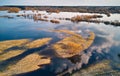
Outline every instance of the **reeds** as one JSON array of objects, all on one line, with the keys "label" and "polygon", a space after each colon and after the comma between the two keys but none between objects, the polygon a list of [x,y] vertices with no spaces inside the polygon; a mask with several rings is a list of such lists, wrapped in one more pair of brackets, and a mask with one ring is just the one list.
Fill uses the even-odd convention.
[{"label": "reeds", "polygon": [[61,21],[55,20],[50,20],[51,23],[59,24],[60,22]]},{"label": "reeds", "polygon": [[63,32],[68,34],[71,36],[67,37],[66,37],[62,40],[53,45],[53,48],[57,53],[60,57],[65,58],[69,58],[73,56],[78,54],[83,51],[89,47],[91,47],[89,46],[93,43],[95,36],[95,34],[91,32],[90,35],[91,36],[86,39],[81,36],[81,35],[71,32],[67,31],[69,32],[65,31],[66,32],[62,31],[63,34]]},{"label": "reeds", "polygon": [[[20,60],[15,61],[17,60],[16,59],[11,61],[13,61],[13,62],[7,64],[7,63],[4,65],[1,64],[0,65],[0,75],[3,76],[11,76],[15,74],[23,73],[33,71],[38,69],[42,67],[43,64],[49,64],[51,62],[50,58],[47,57],[43,58],[45,56],[41,55],[40,55],[36,52],[34,52],[31,54],[32,53],[28,54]],[[30,41],[29,39],[13,40],[4,41],[0,42],[0,61],[1,63],[11,58],[14,58],[23,54],[23,53],[28,51],[28,53],[30,49],[38,48],[42,46],[47,44],[51,39],[52,38],[42,38],[44,39],[39,39]],[[6,66],[5,66],[6,64],[8,65]],[[9,60],[8,62],[10,62]],[[7,68],[4,68],[5,67]]]},{"label": "reeds", "polygon": [[72,16],[71,21],[76,22],[83,21],[87,20],[85,21],[95,18],[102,18],[102,16],[100,15],[78,15],[73,17]]},{"label": "reeds", "polygon": [[17,13],[22,9],[15,7],[10,8],[8,9],[8,13]]}]

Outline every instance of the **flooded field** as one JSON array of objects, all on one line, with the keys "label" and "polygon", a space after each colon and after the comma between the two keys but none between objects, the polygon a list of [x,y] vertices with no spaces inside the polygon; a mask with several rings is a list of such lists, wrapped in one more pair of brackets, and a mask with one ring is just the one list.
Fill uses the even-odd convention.
[{"label": "flooded field", "polygon": [[[0,76],[36,76],[40,75],[45,76],[95,76],[119,76],[120,74],[120,24],[119,26],[120,20],[120,14],[110,14],[109,18],[106,14],[90,13],[69,12],[51,13],[44,11],[33,11],[29,10],[31,11],[21,11],[18,13],[9,13],[6,11],[0,11]],[[80,16],[77,22],[73,22],[71,19],[76,16],[80,15],[78,16]],[[95,22],[90,20],[99,20],[102,22]],[[109,22],[108,24],[106,23],[105,25],[105,22]],[[88,22],[86,22],[86,17],[87,19]]]}]

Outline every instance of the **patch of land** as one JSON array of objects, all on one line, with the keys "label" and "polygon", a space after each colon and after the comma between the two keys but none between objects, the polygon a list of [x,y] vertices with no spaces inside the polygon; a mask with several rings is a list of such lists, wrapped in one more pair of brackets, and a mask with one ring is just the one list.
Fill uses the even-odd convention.
[{"label": "patch of land", "polygon": [[4,52],[4,50],[6,50],[15,46],[18,47],[19,47],[28,42],[30,40],[26,39],[22,39],[20,40],[9,40],[0,42],[0,54]]},{"label": "patch of land", "polygon": [[57,32],[60,32],[65,33],[71,35],[67,37],[66,37],[62,40],[53,45],[53,48],[60,57],[65,58],[69,58],[78,54],[82,51],[83,51],[89,47],[91,47],[89,46],[93,43],[95,36],[96,35],[92,32],[90,32],[90,36],[86,39],[84,38],[79,34],[77,34],[73,32],[66,30],[57,30]]},{"label": "patch of land", "polygon": [[51,63],[50,62],[50,58],[43,59],[44,56],[40,55],[36,53],[32,54],[31,54],[22,59],[14,65],[8,66],[8,69],[3,72],[0,73],[1,76],[13,76],[11,75],[18,74],[28,72],[36,70],[41,68],[40,65],[47,64]]},{"label": "patch of land", "polygon": [[[63,6],[64,7],[58,6],[59,7],[53,6],[2,6],[1,5],[0,10],[7,10],[9,14],[10,13],[17,13],[21,10],[24,10],[24,14],[17,15],[17,17],[21,17],[21,16],[25,18],[32,19],[34,19],[34,21],[42,21],[54,23],[59,24],[60,22],[60,20],[65,20],[69,20],[73,22],[83,22],[98,23],[103,23],[107,25],[120,26],[120,22],[118,21],[107,21],[96,19],[98,18],[102,18],[102,15],[78,15],[71,18],[58,18],[59,20],[56,20],[56,18],[51,20],[48,19],[50,18],[46,15],[43,15],[37,12],[40,11],[45,11],[49,14],[53,13],[68,12],[75,12],[90,13],[95,13],[106,14],[109,18],[111,12],[112,13],[120,13],[120,7],[118,6],[100,6],[102,7],[98,6],[93,7],[91,6],[92,7],[86,6],[80,6],[76,7],[78,6],[74,7],[70,6],[69,7],[65,6],[67,7]],[[36,14],[25,14],[25,10],[26,11],[28,10],[32,10],[30,11],[35,12],[36,10]],[[14,18],[14,17],[6,15],[4,16],[0,16],[1,17],[7,18],[10,19]]]},{"label": "patch of land", "polygon": [[67,20],[71,20],[73,22],[84,22],[97,23],[103,23],[107,25],[120,26],[120,22],[118,20],[114,21],[110,21],[98,20],[95,18],[102,18],[102,16],[100,15],[80,15],[82,16],[79,15],[75,16],[70,19]]},{"label": "patch of land", "polygon": [[3,9],[7,10],[5,9],[10,8],[16,7],[19,8],[23,10],[37,10],[44,11],[45,10],[49,12],[54,12],[59,13],[59,11],[66,12],[76,12],[91,13],[101,13],[109,15],[109,13],[120,13],[120,6],[2,6],[1,5],[0,10],[5,10]]},{"label": "patch of land", "polygon": [[[52,38],[44,38],[40,39],[34,40],[25,39],[17,40],[13,40],[1,41],[0,44],[1,45],[0,48],[1,53],[0,54],[0,75],[3,76],[10,76],[14,75],[28,72],[36,70],[42,68],[42,66],[46,64],[50,64],[51,62],[51,57],[48,56],[41,53],[40,52],[41,48],[43,48],[45,44],[46,45],[50,42]],[[44,48],[51,49],[56,52],[57,56],[63,58],[69,58],[78,54],[82,51],[83,51],[89,47],[93,42],[95,37],[94,33],[90,32],[90,36],[87,37],[89,38],[83,38],[81,35],[71,31],[67,30],[55,30],[52,32],[60,33],[64,33],[64,35],[66,35],[63,39],[59,41],[54,43],[55,44],[49,44],[50,48],[47,48],[47,46]],[[45,51],[49,51],[51,50],[47,50]]]},{"label": "patch of land", "polygon": [[112,69],[112,67],[110,65],[110,61],[108,60],[104,60],[100,62],[99,63],[93,64],[86,68],[81,69],[79,72],[73,74],[72,76],[119,76],[120,74],[120,72],[117,70]]},{"label": "patch of land", "polygon": [[22,8],[14,7],[0,7],[0,10],[4,11],[5,10],[9,11],[7,12],[10,13],[18,13],[21,9]]},{"label": "patch of land", "polygon": [[52,38],[44,38],[42,39],[32,40],[32,41],[28,39],[13,40],[3,41],[0,42],[0,52],[1,50],[0,55],[0,76],[11,76],[15,74],[23,73],[31,71],[38,69],[42,67],[41,65],[45,64],[49,64],[50,62],[50,58],[44,58],[44,56],[37,53],[37,51],[41,51],[40,50],[35,48],[39,48],[42,47],[42,46],[47,44]]}]

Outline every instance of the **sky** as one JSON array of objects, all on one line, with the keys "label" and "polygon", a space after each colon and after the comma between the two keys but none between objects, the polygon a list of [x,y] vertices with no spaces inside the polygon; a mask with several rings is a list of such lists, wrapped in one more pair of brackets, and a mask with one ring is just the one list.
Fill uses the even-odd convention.
[{"label": "sky", "polygon": [[0,0],[0,6],[5,5],[33,5],[42,6],[46,5],[59,6],[120,6],[120,0]]}]

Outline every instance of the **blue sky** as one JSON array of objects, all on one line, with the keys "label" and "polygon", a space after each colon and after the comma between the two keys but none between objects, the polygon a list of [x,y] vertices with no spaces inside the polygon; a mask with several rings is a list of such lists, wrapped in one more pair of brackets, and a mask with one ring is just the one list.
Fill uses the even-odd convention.
[{"label": "blue sky", "polygon": [[87,5],[90,6],[88,5],[95,6],[93,5],[100,6],[120,6],[120,0],[0,0],[0,5],[46,5],[61,6],[78,6]]}]

